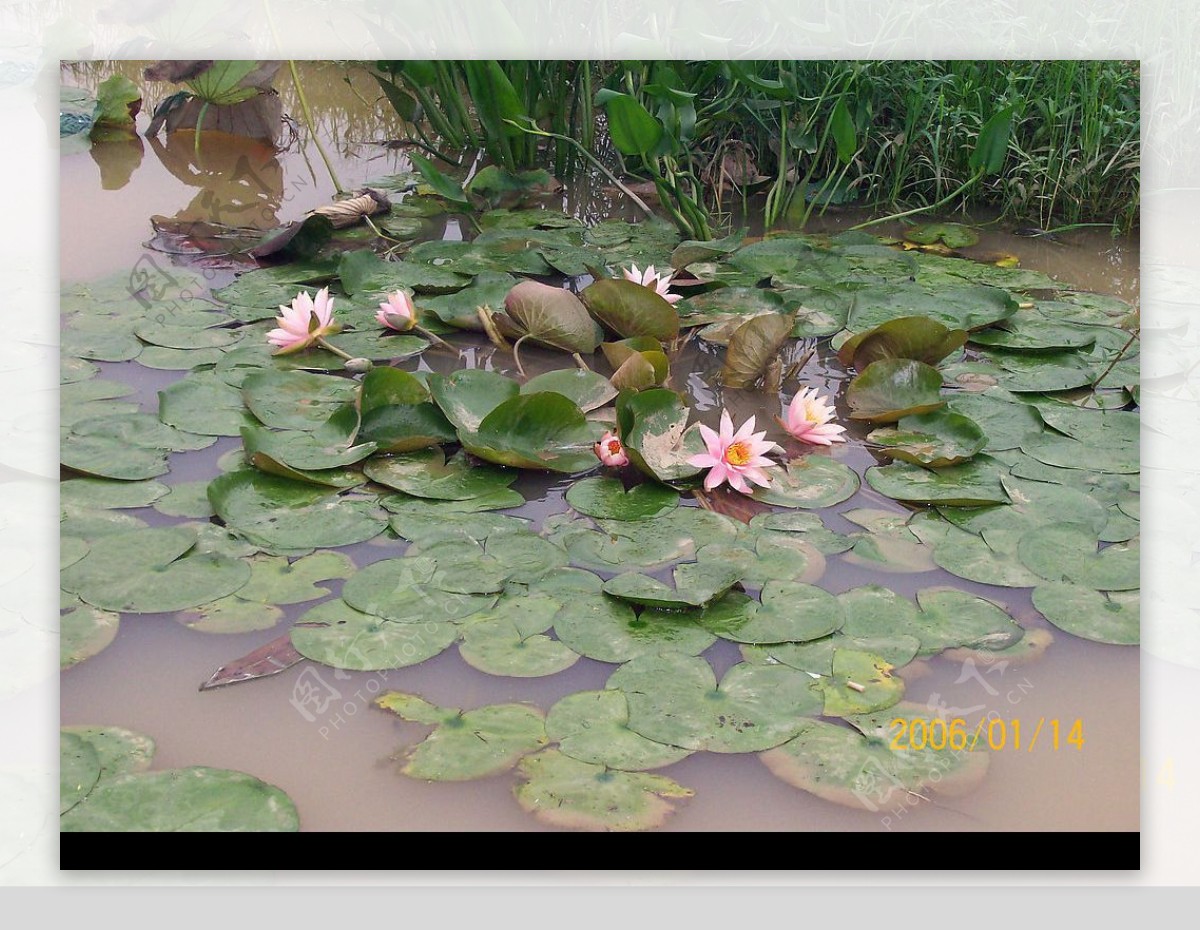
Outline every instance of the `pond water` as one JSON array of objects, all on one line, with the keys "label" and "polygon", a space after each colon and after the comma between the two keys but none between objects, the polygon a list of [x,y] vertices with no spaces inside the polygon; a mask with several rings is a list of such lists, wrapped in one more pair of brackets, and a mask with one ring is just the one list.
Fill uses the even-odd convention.
[{"label": "pond water", "polygon": [[[304,831],[526,831],[548,829],[514,803],[512,772],[463,783],[424,782],[397,775],[397,756],[428,731],[371,706],[376,694],[390,690],[413,692],[438,705],[467,708],[509,701],[530,702],[545,710],[570,692],[602,688],[614,666],[585,658],[564,672],[538,679],[489,676],[465,663],[454,648],[410,669],[348,673],[305,661],[273,677],[200,692],[212,672],[275,638],[312,604],[285,607],[283,621],[267,631],[205,635],[163,615],[124,615],[116,640],[103,652],[63,672],[60,715],[64,725],[109,724],[149,734],[158,742],[154,768],[206,765],[250,773],[283,789],[297,805]],[[950,585],[999,602],[1022,626],[1053,630],[1054,642],[1036,662],[992,666],[935,656],[902,669],[907,701],[975,722],[989,714],[1032,730],[1040,720],[1082,724],[1085,745],[994,750],[986,779],[965,797],[893,795],[879,810],[854,810],[818,799],[775,778],[754,754],[699,753],[657,771],[694,791],[659,829],[683,831],[877,831],[1136,830],[1139,818],[1139,650],[1092,642],[1053,629],[1031,605],[1028,588],[1003,588],[961,580],[941,570],[887,574],[831,554],[819,585],[834,594],[868,583],[884,584],[907,598],[932,585]],[[143,139],[61,158],[61,276],[65,285],[130,270],[147,256],[167,268],[171,257],[145,246],[153,234],[150,216],[213,220],[268,229],[332,200],[333,186],[304,128],[283,153],[228,136],[207,134],[197,154],[189,132],[163,142]],[[403,134],[396,117],[371,105],[378,91],[366,72],[314,62],[301,70],[318,129],[346,188],[405,169],[404,155],[377,143]],[[1099,228],[1064,232],[1055,241],[1018,237],[986,223],[980,248],[1014,254],[1022,265],[1074,286],[1138,303],[1137,241],[1114,241]],[[672,383],[710,425],[723,405],[739,424],[749,414],[764,415],[762,395],[715,387],[722,354],[693,339],[672,363]],[[447,372],[465,364],[515,374],[511,357],[476,336],[454,337],[465,358],[427,352],[420,365]],[[133,385],[131,400],[153,414],[157,393],[183,373],[101,361],[101,376]],[[218,460],[241,443],[224,437],[205,450],[172,455],[165,484],[206,480],[219,474]],[[516,485],[530,502],[517,513],[537,521],[568,509],[562,498],[571,481],[526,475]],[[560,196],[564,211],[594,218],[626,214],[611,191],[567,187]],[[837,395],[841,414],[848,376],[825,346],[804,371],[805,383]],[[910,512],[864,483],[854,497],[820,514],[835,533],[859,530],[840,513],[856,506]],[[860,474],[879,460],[861,441],[868,429],[854,425],[851,440],[831,455]],[[382,538],[343,549],[359,567],[399,555],[405,544]],[[296,706],[299,676],[317,675],[331,700],[320,712]],[[113,68],[66,66],[63,82],[93,88]],[[719,641],[705,653],[719,675],[740,659],[736,644]],[[530,372],[562,366],[564,356],[530,347],[521,353]],[[837,230],[863,218],[850,211],[814,218],[809,231]],[[286,71],[278,79],[286,113],[299,112]],[[154,525],[174,522],[145,507],[128,511]],[[214,263],[211,287],[228,283],[232,271]],[[149,84],[144,109],[149,113],[164,89]],[[470,234],[452,221],[442,233],[451,239]],[[142,84],[137,63],[123,63],[120,69]],[[894,235],[899,226],[883,226],[871,232]],[[336,596],[342,582],[324,582]],[[765,417],[780,412],[771,399]],[[774,426],[768,438],[787,439]]]}]

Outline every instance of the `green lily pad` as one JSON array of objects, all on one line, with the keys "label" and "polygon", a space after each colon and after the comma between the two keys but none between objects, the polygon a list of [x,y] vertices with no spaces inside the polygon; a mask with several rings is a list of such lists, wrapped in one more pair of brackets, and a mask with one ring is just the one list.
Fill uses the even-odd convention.
[{"label": "green lily pad", "polygon": [[592,446],[601,437],[597,425],[587,421],[582,411],[571,401],[558,393],[543,392],[512,397],[495,407],[472,433],[460,428],[459,438],[466,450],[487,461],[513,467],[571,473],[589,470],[598,465]]},{"label": "green lily pad", "polygon": [[545,728],[547,737],[558,744],[558,751],[576,760],[620,771],[638,771],[659,768],[681,760],[692,754],[689,750],[666,745],[646,738],[628,729],[629,714],[627,701],[623,692],[616,690],[578,692],[564,697],[551,707],[546,717]]},{"label": "green lily pad", "polygon": [[264,428],[246,427],[242,430],[243,445],[250,460],[257,465],[259,456],[265,456],[295,471],[317,471],[342,468],[363,460],[376,451],[376,444],[370,441],[352,444],[358,430],[359,416],[353,407],[347,406],[335,413],[326,424],[313,431],[297,430],[272,431]]},{"label": "green lily pad", "polygon": [[995,650],[974,649],[969,647],[961,647],[943,651],[941,657],[954,662],[965,662],[969,659],[976,663],[988,666],[1000,663],[1005,663],[1016,666],[1042,658],[1047,649],[1054,641],[1053,635],[1046,628],[1026,629],[1022,638],[1014,645],[1003,649]]},{"label": "green lily pad", "polygon": [[327,489],[252,471],[226,473],[209,484],[209,498],[218,517],[232,530],[257,545],[285,549],[333,548],[367,540],[383,532],[387,525],[386,517],[373,499],[332,493]]},{"label": "green lily pad", "polygon": [[572,650],[588,658],[611,663],[622,663],[641,655],[666,651],[697,655],[713,644],[716,636],[696,625],[688,614],[647,609],[636,615],[629,604],[597,592],[580,592],[561,597],[562,606],[554,619],[554,630],[559,639]]},{"label": "green lily pad", "polygon": [[812,686],[824,696],[823,716],[843,717],[882,710],[899,702],[904,695],[904,681],[890,674],[894,666],[881,657],[867,652],[837,647],[832,654],[832,674],[816,681]]},{"label": "green lily pad", "polygon": [[274,786],[241,772],[197,766],[183,769],[126,774],[103,780],[79,803],[62,816],[59,827],[62,832],[156,832],[297,831],[299,819],[294,805],[284,792]]},{"label": "green lily pad", "polygon": [[211,436],[238,436],[245,425],[256,425],[256,421],[245,409],[241,392],[227,384],[211,372],[193,372],[159,392],[159,418],[164,423],[192,433]]},{"label": "green lily pad", "polygon": [[700,469],[687,463],[688,458],[705,450],[697,428],[688,429],[689,410],[677,393],[660,388],[619,394],[616,406],[623,443],[631,461],[637,468],[656,480],[667,482],[691,477],[699,473]]},{"label": "green lily pad", "polygon": [[959,527],[977,535],[986,533],[988,545],[1014,554],[1020,538],[1031,529],[1053,523],[1067,522],[1085,524],[1099,534],[1107,523],[1108,515],[1098,501],[1083,491],[1068,486],[1021,479],[1010,475],[1002,475],[1001,480],[1011,504],[996,507],[957,509],[944,507],[939,510],[945,518]]},{"label": "green lily pad", "polygon": [[60,669],[66,669],[96,655],[112,643],[118,632],[120,619],[117,613],[98,609],[84,604],[66,611],[60,618]]},{"label": "green lily pad", "polygon": [[1090,386],[1098,375],[1079,352],[1050,352],[1033,355],[1014,352],[1008,353],[999,348],[992,348],[983,353],[986,359],[999,367],[996,378],[998,384],[1012,392],[1055,392]]},{"label": "green lily pad", "polygon": [[730,336],[723,366],[720,375],[720,382],[728,388],[749,388],[763,375],[770,363],[776,359],[780,351],[791,337],[793,322],[791,317],[777,314],[763,314],[744,321]]},{"label": "green lily pad", "polygon": [[916,597],[921,610],[915,622],[916,633],[921,641],[921,655],[932,655],[945,649],[964,646],[987,649],[1003,649],[1018,643],[1024,632],[1003,609],[983,598],[953,588],[932,587],[920,590]]},{"label": "green lily pad", "polygon": [[[868,732],[822,721],[805,721],[797,736],[783,745],[759,756],[771,773],[785,782],[827,801],[870,812],[888,811],[907,800],[910,792],[924,793],[935,790],[949,794],[964,793],[979,784],[988,769],[988,756],[984,751],[962,752],[948,748],[897,751],[890,748],[891,737],[885,728],[868,728]],[[880,719],[893,712],[904,720],[916,719],[916,714],[925,713],[920,719],[928,721],[929,709],[910,707],[902,713],[892,707],[879,715]]]},{"label": "green lily pad", "polygon": [[132,534],[120,534],[97,539],[86,556],[63,572],[60,580],[63,588],[79,595],[85,602],[105,610],[139,613],[158,613],[174,611],[216,600],[241,588],[249,578],[250,567],[235,560],[204,553],[188,554],[196,542],[196,532],[185,527],[146,528]]},{"label": "green lily pad", "polygon": [[355,401],[358,385],[353,381],[339,377],[296,371],[279,371],[267,370],[248,376],[242,384],[242,394],[246,406],[262,424],[273,429],[314,430],[323,425],[344,405]]},{"label": "green lily pad", "polygon": [[486,777],[512,768],[522,756],[540,749],[547,741],[543,717],[537,708],[524,704],[496,704],[465,711],[431,705],[415,695],[389,691],[375,699],[375,704],[407,720],[434,725],[433,731],[420,743],[406,750],[400,771],[409,777],[434,781],[463,781]]},{"label": "green lily pad", "polygon": [[990,530],[982,530],[978,535],[956,530],[950,530],[935,544],[934,557],[936,564],[957,577],[981,583],[1007,587],[1033,587],[1041,580],[1018,558],[1010,536],[1002,529],[997,532],[1003,544],[991,542]]},{"label": "green lily pad", "polygon": [[745,319],[762,314],[783,314],[785,303],[778,292],[756,287],[734,287],[726,287],[689,297],[675,305],[683,327],[705,326],[724,321]]},{"label": "green lily pad", "polygon": [[574,665],[580,656],[564,644],[546,635],[561,605],[560,601],[548,595],[535,593],[524,596],[504,598],[495,608],[472,617],[463,628],[459,651],[465,661],[473,667],[488,674],[521,678],[553,675]]},{"label": "green lily pad", "polygon": [[457,430],[468,432],[476,432],[485,418],[502,403],[519,395],[520,387],[516,382],[497,373],[480,369],[463,369],[448,376],[432,375],[428,378],[428,386],[435,401]]},{"label": "green lily pad", "polygon": [[93,749],[100,767],[102,780],[119,775],[144,771],[150,767],[156,748],[154,740],[143,734],[119,727],[103,726],[69,726],[61,728],[60,733],[64,735],[69,734],[82,740]]},{"label": "green lily pad", "polygon": [[576,368],[570,368],[545,373],[532,378],[519,388],[522,394],[530,394],[547,391],[557,393],[566,397],[586,412],[602,406],[617,396],[617,391],[609,380],[594,372]]},{"label": "green lily pad", "polygon": [[1087,327],[1056,322],[1047,319],[1039,313],[1022,311],[994,327],[971,334],[971,342],[980,345],[999,348],[1014,352],[1038,353],[1053,352],[1083,348],[1095,342],[1096,336]]},{"label": "green lily pad", "polygon": [[873,423],[892,422],[911,414],[927,413],[942,406],[945,402],[940,393],[942,377],[937,370],[922,362],[900,358],[884,359],[871,363],[851,382],[846,395],[853,419],[866,420]]},{"label": "green lily pad", "polygon": [[622,338],[646,336],[662,341],[670,341],[678,335],[680,323],[678,314],[673,306],[651,288],[623,279],[602,279],[593,282],[580,293],[580,298],[591,315],[601,324]]},{"label": "green lily pad", "polygon": [[694,618],[699,625],[722,638],[736,642],[751,644],[810,641],[829,635],[841,627],[844,621],[843,611],[834,597],[816,586],[800,583],[772,580],[765,585],[760,595],[761,604],[736,593],[728,595]]},{"label": "green lily pad", "polygon": [[132,327],[124,328],[119,326],[105,327],[98,321],[86,323],[77,318],[74,322],[62,331],[60,338],[60,351],[64,355],[97,361],[117,362],[135,359],[143,349],[143,344],[131,332]]},{"label": "green lily pad", "polygon": [[589,516],[627,521],[650,520],[669,512],[678,506],[679,494],[671,488],[651,482],[642,483],[627,491],[620,480],[615,478],[588,478],[574,483],[567,491],[566,500],[575,510]]},{"label": "green lily pad", "polygon": [[784,666],[735,665],[726,673],[719,687],[712,669],[704,659],[672,653],[642,655],[625,664],[609,678],[606,688],[624,690],[629,705],[629,729],[657,742],[692,750],[705,749],[716,752],[750,752],[770,748],[797,735],[806,716],[821,713],[822,698],[810,689],[811,679],[807,674]]},{"label": "green lily pad", "polygon": [[1033,604],[1043,616],[1057,627],[1073,635],[1097,642],[1124,645],[1137,645],[1140,641],[1140,592],[1099,591],[1076,584],[1063,582],[1041,585],[1032,592]]},{"label": "green lily pad", "polygon": [[99,782],[101,777],[101,767],[98,755],[94,747],[80,735],[68,732],[60,732],[60,813],[64,814],[76,807],[91,793]]},{"label": "green lily pad", "polygon": [[536,342],[567,352],[589,354],[595,351],[603,335],[596,323],[592,320],[580,299],[567,289],[527,280],[516,284],[505,298],[504,313],[495,315],[495,321],[504,334],[513,338],[529,338]]},{"label": "green lily pad", "polygon": [[892,458],[932,468],[938,468],[968,460],[987,446],[987,437],[974,421],[963,415],[947,412],[943,409],[928,413],[907,416],[900,419],[896,428],[877,429],[868,435],[867,441],[880,447],[882,453]]},{"label": "green lily pad", "polygon": [[604,593],[646,607],[676,610],[690,608],[705,607],[726,593],[743,575],[739,568],[715,562],[695,562],[678,565],[673,572],[674,589],[656,579],[637,573],[623,573],[604,583]]},{"label": "green lily pad", "polygon": [[903,234],[906,240],[919,244],[930,245],[939,242],[952,249],[965,248],[976,244],[979,240],[978,231],[972,227],[956,223],[929,223],[912,227]]},{"label": "green lily pad", "polygon": [[399,455],[375,458],[364,466],[364,473],[374,481],[412,496],[437,500],[470,500],[504,490],[516,480],[518,473],[508,469],[470,464],[464,454],[455,455],[448,462],[439,448],[420,450]]},{"label": "green lily pad", "polygon": [[985,451],[992,452],[1018,448],[1025,442],[1044,431],[1036,410],[1025,404],[1005,401],[985,393],[956,393],[950,397],[944,410],[968,417],[978,425],[986,437]]},{"label": "green lily pad", "polygon": [[868,468],[865,475],[868,484],[878,492],[895,500],[917,503],[932,503],[967,507],[1009,502],[1000,480],[1000,474],[1007,471],[1001,463],[989,456],[981,454],[967,462],[933,470],[908,463],[898,463]]},{"label": "green lily pad", "polygon": [[891,320],[907,317],[922,316],[931,318],[951,329],[978,330],[1012,316],[1018,308],[1017,301],[1002,288],[976,285],[926,285],[919,283],[903,282],[865,286],[854,290],[854,302],[847,326],[853,332],[864,332]]},{"label": "green lily pad", "polygon": [[84,539],[73,536],[65,536],[60,533],[60,570],[65,568],[77,562],[86,555],[90,547]]},{"label": "green lily pad", "polygon": [[575,829],[621,831],[649,830],[662,825],[675,809],[670,799],[692,797],[692,791],[665,777],[641,772],[614,771],[604,766],[580,761],[552,749],[522,759],[516,771],[522,782],[514,790],[517,801],[523,809],[551,826]]},{"label": "green lily pad", "polygon": [[845,551],[854,545],[853,539],[828,529],[818,514],[799,512],[783,512],[777,513],[759,514],[752,518],[749,524],[751,528],[787,533],[808,543],[824,555],[830,555]]},{"label": "green lily pad", "polygon": [[949,328],[935,320],[921,315],[890,320],[868,331],[854,334],[842,344],[838,351],[838,357],[844,365],[853,367],[861,372],[874,362],[886,359],[910,359],[934,366],[966,343],[967,335],[964,330]]},{"label": "green lily pad", "polygon": [[791,508],[819,509],[832,506],[852,497],[860,487],[859,477],[854,470],[827,455],[809,454],[789,460],[783,468],[770,470],[771,485],[765,488],[756,487],[752,495],[753,499],[764,503]]},{"label": "green lily pad", "polygon": [[[448,591],[441,587],[438,562],[435,558],[408,557],[377,562],[360,570],[344,583],[342,597],[352,608],[398,623],[419,623],[429,620],[443,622],[460,619],[490,608],[496,603],[498,590],[502,588],[507,574],[492,563],[486,577],[480,575],[475,578],[494,591],[483,593]],[[469,568],[469,558],[466,566],[455,564],[453,558],[447,558],[443,571]],[[474,551],[482,553],[477,546]]]},{"label": "green lily pad", "polygon": [[239,599],[266,604],[295,604],[317,599],[330,593],[329,589],[318,585],[317,581],[348,578],[355,570],[354,564],[344,553],[323,551],[290,562],[284,557],[258,556],[251,560],[251,579],[236,593]]},{"label": "green lily pad", "polygon": [[459,629],[454,623],[431,620],[408,623],[396,623],[357,611],[340,599],[318,604],[303,615],[290,634],[292,645],[303,656],[329,666],[356,671],[374,671],[410,667],[441,653],[458,639]]},{"label": "green lily pad", "polygon": [[759,589],[772,580],[807,582],[816,581],[825,571],[825,558],[812,545],[795,535],[748,531],[747,537],[734,546],[728,546],[718,543],[703,547],[696,554],[700,562],[717,560],[737,567],[743,574],[740,585],[748,589]]},{"label": "green lily pad", "polygon": [[1089,526],[1076,523],[1058,523],[1039,527],[1022,536],[1017,549],[1020,560],[1040,577],[1053,582],[1068,582],[1099,591],[1124,591],[1138,588],[1140,584],[1140,548],[1136,543],[1111,545],[1096,552],[1096,535]]},{"label": "green lily pad", "polygon": [[509,291],[517,284],[518,279],[506,273],[485,272],[476,276],[468,286],[453,293],[422,299],[418,309],[423,312],[427,311],[441,321],[457,329],[481,331],[483,326],[478,314],[478,307],[501,308]]},{"label": "green lily pad", "polygon": [[60,505],[65,506],[76,506],[103,509],[114,509],[146,507],[168,494],[171,488],[157,481],[134,482],[87,478],[79,478],[61,482],[59,488]]},{"label": "green lily pad", "polygon": [[73,357],[63,354],[60,359],[60,384],[65,385],[79,383],[84,383],[99,373],[99,367],[81,358]]},{"label": "green lily pad", "polygon": [[167,516],[205,519],[215,514],[207,497],[208,480],[190,482],[184,482],[170,486],[166,495],[154,501],[153,506],[156,511]]},{"label": "green lily pad", "polygon": [[455,440],[456,432],[437,406],[432,403],[427,387],[409,372],[389,367],[376,367],[364,375],[359,402],[362,420],[358,435],[360,441],[376,443],[380,451],[405,452]]},{"label": "green lily pad", "polygon": [[180,612],[174,618],[183,625],[197,632],[219,634],[237,634],[269,629],[277,625],[284,615],[282,610],[272,605],[245,601],[233,595],[216,601]]}]

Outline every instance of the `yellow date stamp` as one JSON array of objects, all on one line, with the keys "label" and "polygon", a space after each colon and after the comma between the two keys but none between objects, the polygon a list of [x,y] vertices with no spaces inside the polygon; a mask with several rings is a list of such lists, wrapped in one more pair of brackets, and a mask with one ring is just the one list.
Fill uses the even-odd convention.
[{"label": "yellow date stamp", "polygon": [[964,718],[910,718],[896,717],[889,724],[890,748],[897,751],[943,750],[947,749],[969,751],[986,748],[995,751],[1007,750],[1032,752],[1038,747],[1055,751],[1072,748],[1081,752],[1085,743],[1082,719],[1068,720],[1040,717],[1035,720],[1007,719],[999,717],[984,717],[973,728]]}]

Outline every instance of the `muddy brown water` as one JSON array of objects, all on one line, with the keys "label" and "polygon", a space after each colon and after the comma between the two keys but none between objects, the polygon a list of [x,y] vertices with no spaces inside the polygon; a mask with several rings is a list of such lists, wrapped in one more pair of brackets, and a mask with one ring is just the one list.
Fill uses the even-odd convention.
[{"label": "muddy brown water", "polygon": [[[310,604],[287,608],[285,621],[270,631],[233,635],[199,634],[162,615],[126,615],[111,647],[61,675],[61,723],[122,725],[157,739],[156,769],[200,764],[247,771],[280,787],[296,802],[305,831],[530,831],[547,829],[521,810],[512,798],[512,773],[460,784],[423,783],[399,776],[394,756],[427,732],[371,706],[382,690],[412,691],[436,703],[467,708],[494,702],[529,701],[545,710],[566,693],[602,687],[614,667],[585,658],[567,671],[540,680],[491,677],[466,665],[453,648],[416,668],[353,674],[304,663],[274,677],[200,693],[198,687],[214,670],[281,634]],[[660,829],[684,831],[898,831],[1135,830],[1139,819],[1139,651],[1084,641],[1056,631],[1053,645],[1039,662],[987,670],[938,657],[905,669],[906,699],[974,721],[988,714],[1032,728],[1039,720],[1083,723],[1084,746],[995,751],[983,784],[968,796],[926,800],[894,794],[875,812],[840,807],[799,791],[773,777],[755,756],[700,753],[659,772],[696,791]],[[284,152],[216,134],[204,138],[198,158],[186,133],[163,146],[143,139],[140,163],[131,144],[62,157],[61,167],[61,278],[68,283],[130,269],[147,251],[152,214],[268,226],[296,218],[330,199],[333,189],[315,147],[302,129],[298,142]],[[377,90],[364,71],[313,62],[303,67],[302,78],[324,142],[346,187],[403,169],[403,155],[375,143],[404,133],[394,116],[373,106]],[[1138,248],[1135,240],[1113,240],[1104,229],[1063,232],[1056,241],[1015,237],[996,224],[985,226],[983,246],[1016,254],[1023,264],[1082,288],[1138,301]],[[831,556],[819,584],[835,593],[874,580],[909,596],[930,585],[951,584],[1003,603],[1024,626],[1045,626],[1025,591],[973,584],[940,572],[881,575]],[[722,397],[711,381],[716,356],[691,348],[675,363],[674,382],[702,413],[727,404],[736,418],[779,413],[743,391]],[[104,375],[134,383],[142,409],[154,411],[156,391],[180,375],[128,364],[102,364]],[[238,444],[224,438],[208,450],[172,456],[168,484],[215,476],[217,458]],[[523,477],[519,488],[532,501],[521,514],[536,520],[564,509],[565,482]],[[611,192],[563,192],[563,208],[595,216],[617,211]],[[323,710],[295,704],[300,676],[319,676],[329,703]],[[346,549],[358,566],[399,554],[397,542],[375,541]],[[841,371],[816,361],[805,370],[807,382],[834,393],[844,384]],[[511,359],[483,343],[464,350],[467,364],[510,369]],[[64,82],[93,88],[113,66],[65,66]],[[875,458],[853,441],[832,454],[861,473]],[[719,675],[739,657],[733,644],[720,642],[707,653]],[[862,506],[901,509],[866,487],[838,509]],[[813,218],[810,230],[839,229],[860,217],[846,214]],[[562,357],[525,351],[527,368],[561,367]],[[298,112],[286,73],[280,74],[285,112]],[[836,513],[822,513],[832,530],[854,529]],[[137,63],[121,63],[120,69],[141,83]],[[154,511],[130,511],[149,520]]]}]

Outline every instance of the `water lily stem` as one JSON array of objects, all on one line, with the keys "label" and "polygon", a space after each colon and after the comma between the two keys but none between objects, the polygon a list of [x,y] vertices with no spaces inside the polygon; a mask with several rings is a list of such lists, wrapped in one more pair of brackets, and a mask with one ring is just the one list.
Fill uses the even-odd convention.
[{"label": "water lily stem", "polygon": [[590,367],[578,352],[572,354],[572,357],[578,367],[582,370],[591,371]]},{"label": "water lily stem", "polygon": [[1133,331],[1126,343],[1113,359],[1104,371],[1091,385],[1094,390],[1113,369],[1119,361],[1123,358],[1125,353],[1132,345],[1139,335],[1140,329]]},{"label": "water lily stem", "polygon": [[983,176],[983,172],[979,171],[948,195],[935,203],[911,209],[906,211],[877,218],[852,226],[849,230],[856,230],[926,212],[937,209],[953,200],[966,189],[979,181]]},{"label": "water lily stem", "polygon": [[340,357],[345,360],[351,360],[355,357],[328,342],[323,336],[318,336],[316,339],[317,344],[328,351]]},{"label": "water lily stem", "polygon": [[518,371],[522,378],[526,378],[526,373],[521,363],[519,355],[519,346],[530,336],[526,333],[516,340],[512,347],[512,355]]},{"label": "water lily stem", "polygon": [[335,192],[339,194],[345,193],[345,189],[342,185],[316,130],[306,96],[303,89],[296,65],[294,60],[289,60],[288,64],[307,127],[330,176],[335,188]]},{"label": "water lily stem", "polygon": [[488,336],[490,340],[497,348],[504,349],[508,347],[508,343],[501,334],[496,326],[491,314],[490,308],[486,305],[477,306],[477,313],[485,332]]},{"label": "water lily stem", "polygon": [[435,346],[456,352],[453,346],[433,333],[418,325],[414,325],[413,330],[426,339]]}]

